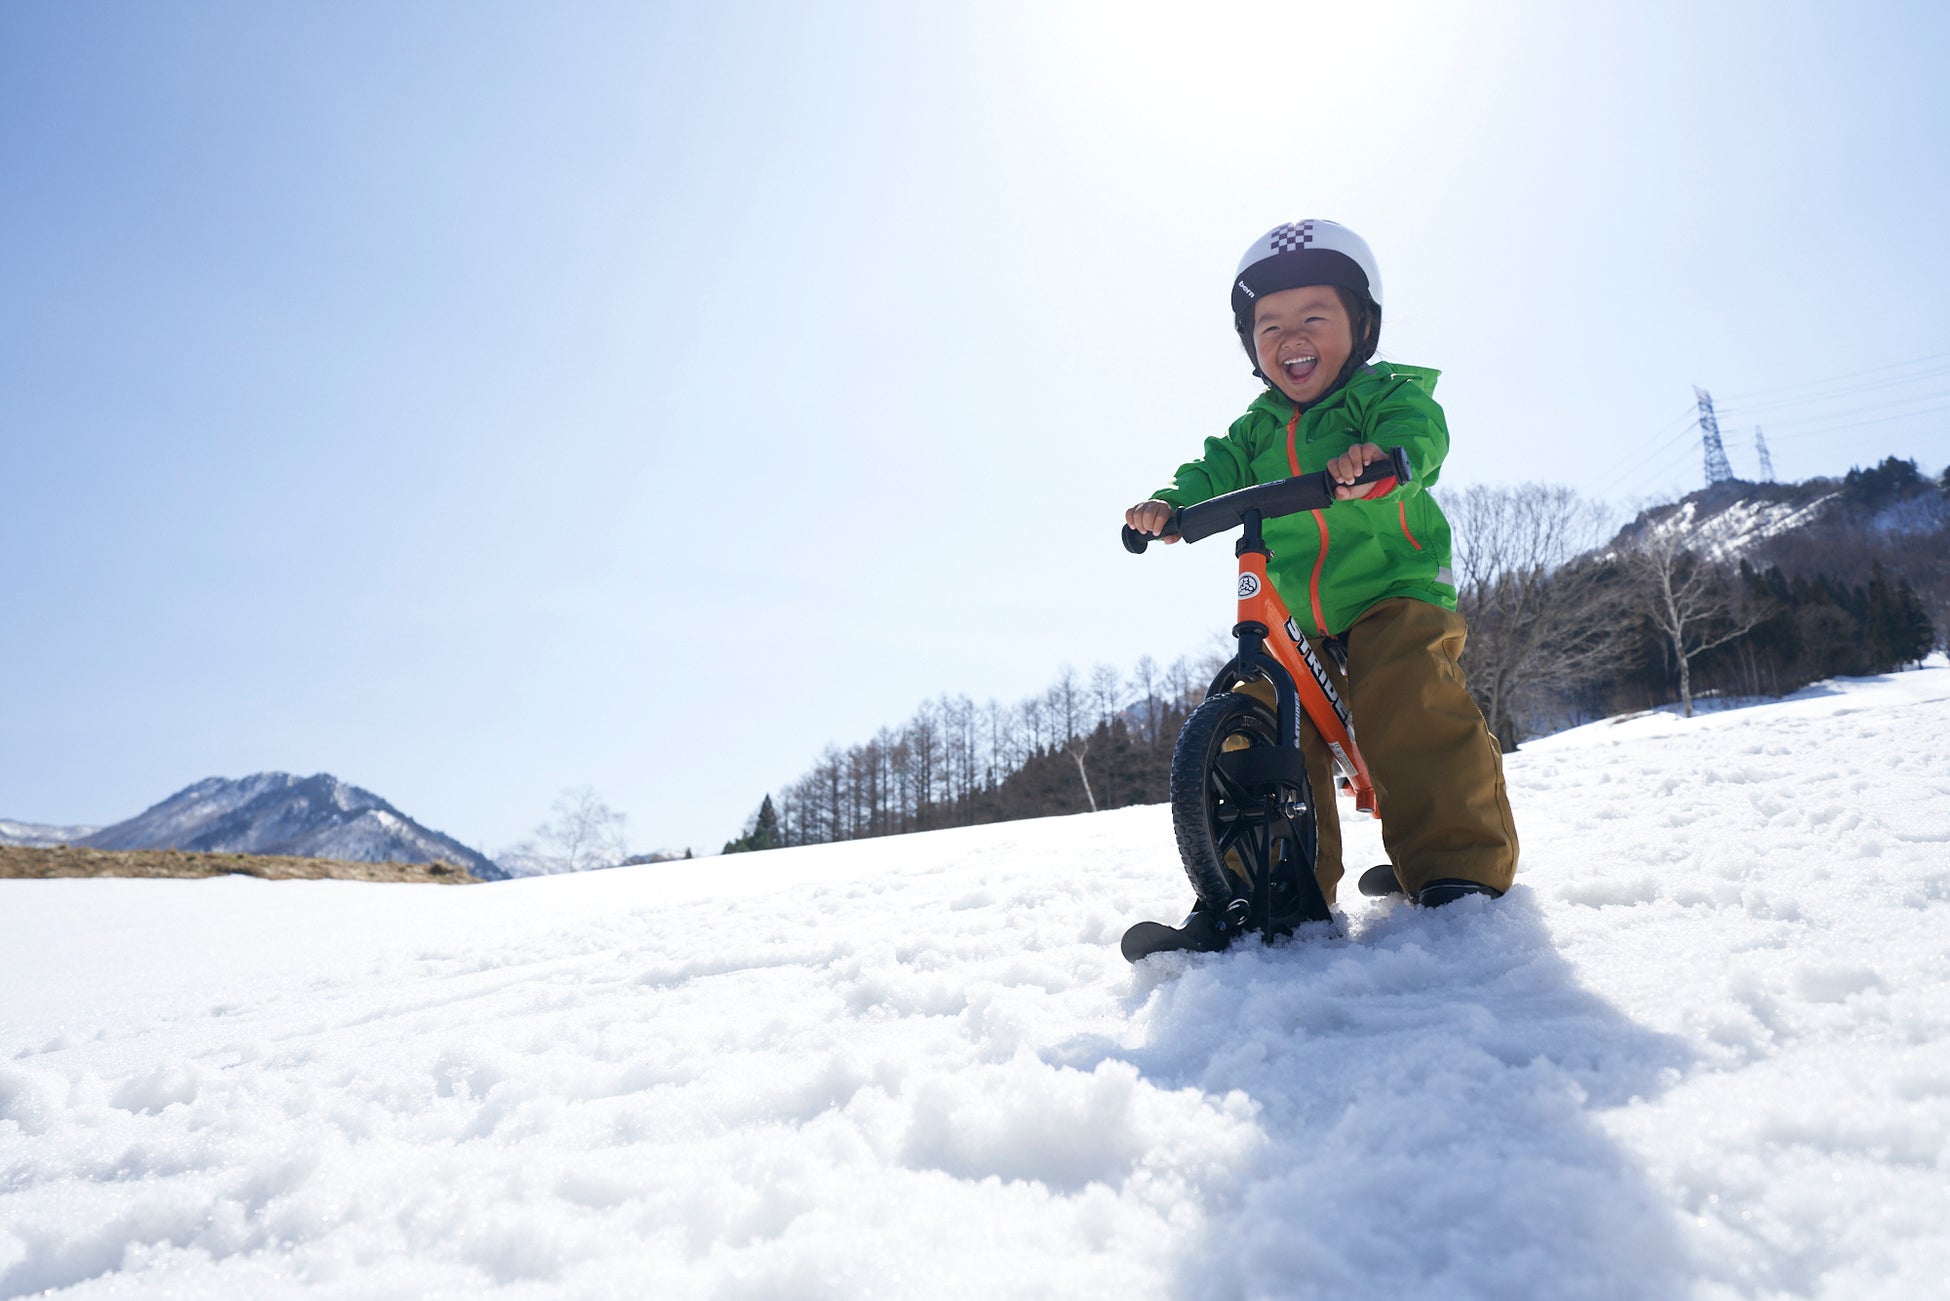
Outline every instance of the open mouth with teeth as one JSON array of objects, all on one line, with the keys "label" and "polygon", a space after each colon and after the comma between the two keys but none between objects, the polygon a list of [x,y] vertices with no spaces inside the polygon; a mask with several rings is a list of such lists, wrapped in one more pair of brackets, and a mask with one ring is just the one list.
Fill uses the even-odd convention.
[{"label": "open mouth with teeth", "polygon": [[1318,355],[1309,353],[1282,359],[1280,365],[1287,379],[1296,384],[1303,384],[1313,376],[1319,364]]}]

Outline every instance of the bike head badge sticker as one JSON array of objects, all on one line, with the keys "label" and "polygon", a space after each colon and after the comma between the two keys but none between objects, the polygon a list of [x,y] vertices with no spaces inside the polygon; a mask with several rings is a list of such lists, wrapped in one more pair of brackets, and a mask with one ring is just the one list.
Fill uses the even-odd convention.
[{"label": "bike head badge sticker", "polygon": [[1249,573],[1240,575],[1238,585],[1238,599],[1245,600],[1257,595],[1260,590],[1260,582],[1256,575]]}]

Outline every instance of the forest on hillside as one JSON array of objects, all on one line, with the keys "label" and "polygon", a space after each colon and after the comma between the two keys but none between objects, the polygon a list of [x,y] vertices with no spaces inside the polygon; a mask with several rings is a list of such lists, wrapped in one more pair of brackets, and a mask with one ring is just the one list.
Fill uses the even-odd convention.
[{"label": "forest on hillside", "polygon": [[[1889,672],[1944,646],[1950,630],[1950,469],[1932,481],[1911,461],[1892,458],[1843,477],[1789,485],[1724,482],[1642,515],[1614,533],[1607,509],[1566,488],[1534,484],[1471,488],[1440,498],[1456,533],[1459,606],[1471,630],[1462,663],[1473,694],[1506,752],[1528,738],[1611,714],[1678,703],[1688,714],[1702,696],[1781,696],[1827,676]],[[1229,643],[1162,667],[1146,656],[1129,675],[1102,664],[1085,675],[1065,665],[1045,691],[1012,704],[947,694],[922,704],[910,720],[845,748],[830,745],[799,780],[764,799],[725,853],[825,842],[1164,801],[1175,734],[1230,651]],[[1754,543],[1733,559],[1720,558],[1685,526],[1687,504],[1704,514],[1737,501],[1814,507],[1815,521]]]}]

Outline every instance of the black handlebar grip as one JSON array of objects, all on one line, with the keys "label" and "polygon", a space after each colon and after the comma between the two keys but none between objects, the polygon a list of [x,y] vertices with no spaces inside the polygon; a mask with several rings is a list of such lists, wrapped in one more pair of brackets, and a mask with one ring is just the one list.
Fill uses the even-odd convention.
[{"label": "black handlebar grip", "polygon": [[[1413,475],[1406,448],[1398,446],[1386,450],[1387,454],[1384,458],[1365,467],[1355,478],[1354,485],[1371,483],[1392,478],[1403,484],[1413,482]],[[1340,486],[1324,470],[1321,475],[1331,491]]]},{"label": "black handlebar grip", "polygon": [[1161,541],[1178,537],[1175,512],[1164,533],[1157,535],[1143,533],[1126,524],[1122,529],[1122,539],[1124,547],[1133,554],[1143,554],[1152,540]]},{"label": "black handlebar grip", "polygon": [[[1413,473],[1405,447],[1397,446],[1388,449],[1387,459],[1367,468],[1357,482],[1368,482],[1379,478],[1394,477],[1401,483],[1406,484],[1413,481]],[[1374,472],[1385,467],[1385,473]]]}]

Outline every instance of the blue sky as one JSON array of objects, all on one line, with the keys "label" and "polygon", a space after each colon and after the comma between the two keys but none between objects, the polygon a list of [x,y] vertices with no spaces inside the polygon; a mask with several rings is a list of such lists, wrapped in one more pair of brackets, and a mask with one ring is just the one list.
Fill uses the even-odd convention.
[{"label": "blue sky", "polygon": [[1346,221],[1375,247],[1389,292],[1383,356],[1439,367],[1455,444],[1445,483],[1560,481],[1624,507],[1698,485],[1691,386],[1715,390],[1735,471],[1752,476],[1755,423],[1787,479],[1908,455],[1934,474],[1950,459],[1946,27],[1942,6],[1371,4],[1327,13],[1281,5],[680,5],[12,3],[0,21],[0,815],[43,822],[112,822],[205,775],[328,770],[491,853],[527,832],[562,787],[587,783],[629,816],[635,846],[713,848],[825,744],[859,741],[943,690],[1011,701],[1045,686],[1059,665],[1172,658],[1224,626],[1227,548],[1128,558],[1114,544],[1117,517],[1240,412],[1256,390],[1229,328],[1224,295],[1237,254],[1268,225],[1303,215]]}]

